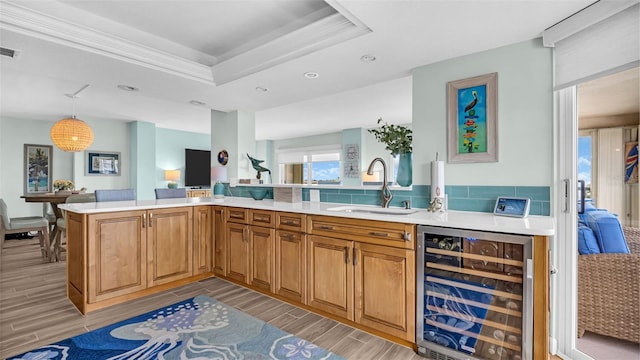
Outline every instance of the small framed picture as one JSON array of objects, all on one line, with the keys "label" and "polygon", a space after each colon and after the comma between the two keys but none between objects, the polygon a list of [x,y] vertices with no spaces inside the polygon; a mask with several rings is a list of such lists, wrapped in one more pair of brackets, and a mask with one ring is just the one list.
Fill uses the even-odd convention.
[{"label": "small framed picture", "polygon": [[465,163],[498,162],[498,128],[497,105],[498,96],[497,87],[497,72],[450,82],[447,85],[448,119],[448,163]]},{"label": "small framed picture", "polygon": [[52,170],[52,161],[53,147],[50,145],[46,145],[24,144],[24,172],[25,176],[24,187],[24,194],[48,193],[53,191]]},{"label": "small framed picture", "polygon": [[218,157],[217,159],[219,164],[223,165],[223,166],[227,164],[228,162],[229,156],[227,151],[225,150],[223,150],[218,153]]},{"label": "small framed picture", "polygon": [[92,150],[90,151],[85,151],[85,175],[104,175],[119,176],[121,173],[121,167],[122,165],[120,159],[121,157],[120,152],[101,152]]}]

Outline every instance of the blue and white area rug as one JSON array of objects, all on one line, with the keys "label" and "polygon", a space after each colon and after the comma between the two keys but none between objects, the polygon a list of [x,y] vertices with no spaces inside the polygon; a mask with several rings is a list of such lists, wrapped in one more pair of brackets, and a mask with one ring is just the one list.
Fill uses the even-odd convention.
[{"label": "blue and white area rug", "polygon": [[338,360],[342,358],[305,340],[292,335],[207,296],[197,297],[108,326],[24,353],[11,359],[45,360],[52,359],[112,359],[116,360],[133,359],[139,360],[150,359],[192,359],[196,360],[213,359],[227,360],[290,359],[300,360],[305,359],[318,360],[325,359]]}]

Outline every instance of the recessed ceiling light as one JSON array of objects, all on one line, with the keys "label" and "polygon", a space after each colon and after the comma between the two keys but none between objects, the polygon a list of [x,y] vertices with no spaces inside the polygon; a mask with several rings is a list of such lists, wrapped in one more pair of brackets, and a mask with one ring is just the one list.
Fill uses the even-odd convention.
[{"label": "recessed ceiling light", "polygon": [[366,54],[364,55],[362,55],[360,59],[363,62],[372,62],[376,60],[376,57],[374,55]]},{"label": "recessed ceiling light", "polygon": [[196,100],[193,100],[189,101],[189,103],[195,106],[202,106],[206,105],[206,103]]},{"label": "recessed ceiling light", "polygon": [[305,77],[310,79],[314,79],[319,77],[319,74],[315,72],[307,72],[303,74]]},{"label": "recessed ceiling light", "polygon": [[133,86],[127,85],[117,85],[117,88],[122,89],[120,90],[134,92],[139,91],[139,88]]},{"label": "recessed ceiling light", "polygon": [[267,92],[268,90],[269,89],[264,87],[258,86],[255,89],[256,91],[261,92]]}]

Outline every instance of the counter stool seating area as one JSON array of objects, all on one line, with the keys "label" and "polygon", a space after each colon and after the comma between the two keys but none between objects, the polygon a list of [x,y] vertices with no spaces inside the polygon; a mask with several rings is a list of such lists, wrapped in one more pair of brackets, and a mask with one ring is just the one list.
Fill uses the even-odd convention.
[{"label": "counter stool seating area", "polygon": [[51,260],[51,254],[49,234],[49,220],[44,217],[40,217],[36,216],[32,217],[21,217],[9,218],[7,206],[3,199],[0,199],[0,255],[1,255],[5,237],[6,234],[24,233],[25,232],[37,231],[40,242],[40,246],[43,259],[47,260]]},{"label": "counter stool seating area", "polygon": [[578,337],[582,337],[586,331],[632,342],[640,343],[640,308],[637,303],[640,298],[640,229],[622,226],[617,216],[603,209],[597,209],[592,207],[582,215],[578,225],[578,247],[579,251],[578,262]]},{"label": "counter stool seating area", "polygon": [[186,198],[187,196],[186,188],[157,188],[156,187],[155,192],[156,199],[181,198]]},{"label": "counter stool seating area", "polygon": [[95,190],[96,202],[119,201],[123,201],[136,200],[136,194],[135,189],[107,189],[103,190]]},{"label": "counter stool seating area", "polygon": [[[61,252],[65,251],[62,245],[62,240],[66,235],[66,220],[64,214],[66,212],[62,211],[63,217],[57,220],[56,222],[58,230],[53,241],[53,251],[55,256],[57,260],[61,260]],[[85,194],[70,195],[65,201],[65,203],[75,203],[96,202],[96,198],[94,193],[89,193]]]}]

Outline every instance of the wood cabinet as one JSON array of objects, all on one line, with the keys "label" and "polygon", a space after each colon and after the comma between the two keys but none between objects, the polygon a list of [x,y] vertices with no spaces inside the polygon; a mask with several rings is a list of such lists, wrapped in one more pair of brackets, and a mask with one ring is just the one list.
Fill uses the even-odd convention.
[{"label": "wood cabinet", "polygon": [[[88,288],[86,294],[88,303],[94,303],[119,296],[134,293],[147,287],[147,256],[146,211],[128,211],[124,212],[88,215],[88,233],[91,240],[87,245],[87,265],[88,269],[87,280]],[[77,284],[82,288],[82,284]]]},{"label": "wood cabinet", "polygon": [[89,232],[94,240],[88,244],[89,275],[89,303],[96,302],[131,293],[150,287],[189,277],[193,274],[192,255],[193,250],[192,239],[192,207],[159,209],[151,211],[131,211],[90,215],[88,221]]},{"label": "wood cabinet", "polygon": [[411,341],[415,341],[415,227],[407,224],[316,216],[309,216],[308,255],[308,304],[319,309],[391,335]]},{"label": "wood cabinet", "polygon": [[215,206],[212,211],[213,211],[213,255],[212,253],[213,271],[215,275],[222,276],[226,276],[227,272],[227,263],[226,238],[225,231],[226,233],[225,222],[225,207]]},{"label": "wood cabinet", "polygon": [[274,228],[275,216],[273,211],[240,209],[236,208],[227,208],[225,233],[227,250],[227,277],[270,292],[274,292],[274,272],[275,232]]},{"label": "wood cabinet", "polygon": [[276,212],[275,260],[275,293],[291,300],[301,303],[306,303],[307,264],[306,249],[307,244],[305,231],[306,227],[306,214]]},{"label": "wood cabinet", "polygon": [[308,235],[308,305],[349,320],[354,320],[353,307],[353,279],[354,267],[350,260],[353,245],[353,241],[312,235]]},{"label": "wood cabinet", "polygon": [[194,208],[193,245],[193,268],[194,274],[198,274],[207,273],[212,271],[212,257],[213,253],[212,249],[213,243],[213,232],[214,226],[213,213],[214,209],[210,206],[198,206]]},{"label": "wood cabinet", "polygon": [[[69,298],[83,314],[100,308],[150,294],[210,276],[210,255],[211,223],[210,206],[195,206],[197,215],[194,220],[194,206],[88,214],[68,213],[70,227],[68,231],[68,276],[67,289]],[[194,227],[197,238],[194,242]]]},{"label": "wood cabinet", "polygon": [[146,212],[147,223],[146,227],[148,243],[147,247],[148,279],[147,286],[153,286],[158,285],[193,276],[193,236],[192,232],[193,214],[193,208],[189,207],[156,209]]}]

